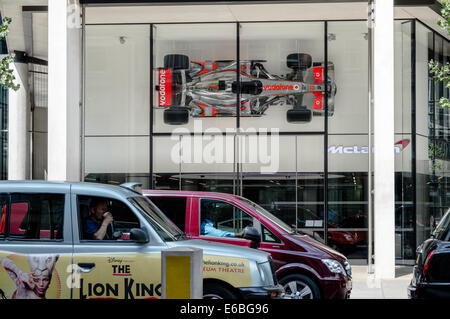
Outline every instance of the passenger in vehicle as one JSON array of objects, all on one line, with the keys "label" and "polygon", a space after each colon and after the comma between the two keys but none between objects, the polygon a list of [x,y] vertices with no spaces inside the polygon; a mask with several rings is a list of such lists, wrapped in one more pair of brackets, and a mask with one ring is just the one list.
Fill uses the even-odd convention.
[{"label": "passenger in vehicle", "polygon": [[108,205],[107,201],[103,199],[93,198],[90,204],[90,216],[86,220],[84,224],[84,237],[87,239],[102,240],[107,239],[105,240],[113,239],[110,227],[108,227],[113,221],[113,217],[111,213],[108,212]]},{"label": "passenger in vehicle", "polygon": [[214,227],[214,222],[209,219],[206,219],[202,221],[200,228],[200,234],[203,235],[218,237],[242,237],[243,231],[237,233],[226,231],[220,230]]}]

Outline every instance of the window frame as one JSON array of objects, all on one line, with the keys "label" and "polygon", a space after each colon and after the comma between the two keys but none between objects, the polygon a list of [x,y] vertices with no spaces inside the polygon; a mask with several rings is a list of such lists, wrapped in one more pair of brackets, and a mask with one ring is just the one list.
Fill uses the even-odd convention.
[{"label": "window frame", "polygon": [[79,244],[87,243],[112,244],[127,245],[134,244],[138,245],[136,242],[130,239],[123,240],[111,239],[104,239],[100,240],[90,239],[83,239],[83,230],[82,219],[80,213],[80,206],[79,197],[91,197],[91,199],[94,197],[107,199],[105,200],[110,201],[115,201],[119,202],[125,206],[126,206],[129,211],[134,215],[139,223],[139,227],[138,228],[142,229],[144,225],[142,221],[139,217],[128,204],[128,203],[120,199],[104,196],[91,195],[79,194],[73,194],[75,197],[76,210],[75,215],[77,222],[79,240]]},{"label": "window frame", "polygon": [[[3,193],[7,198],[7,208],[5,222],[5,233],[0,235],[0,240],[14,241],[21,242],[36,242],[49,244],[54,243],[61,243],[66,241],[65,235],[66,229],[65,225],[67,216],[66,215],[67,201],[68,197],[66,192],[24,192],[17,191],[13,192]],[[18,234],[12,234],[11,236],[10,229],[11,213],[12,197],[13,195],[30,196],[39,196],[44,195],[61,196],[63,200],[63,208],[61,226],[62,227],[61,232],[62,238],[20,238]],[[28,210],[27,212],[25,216],[28,216]],[[70,202],[70,196],[69,199]]]},{"label": "window frame", "polygon": [[[281,245],[284,244],[283,240],[278,236],[268,227],[262,223],[261,224],[261,243],[277,245]],[[266,241],[263,239],[265,238],[264,233],[264,229],[266,229],[279,241],[274,242]]]},{"label": "window frame", "polygon": [[201,201],[204,200],[217,201],[226,203],[243,212],[252,218],[253,227],[255,227],[257,220],[256,218],[244,209],[224,199],[201,197],[200,199],[199,197],[198,210],[198,218],[199,232],[199,236],[203,237],[207,237],[229,239],[244,239],[240,237],[220,237],[208,235],[202,235],[200,230],[201,226],[201,222],[202,210]]},{"label": "window frame", "polygon": [[[167,216],[181,231],[186,232],[187,232],[187,229],[191,227],[187,221],[187,217],[188,213],[190,216],[189,207],[189,196],[185,196],[167,195],[169,196],[161,195],[152,195],[150,196],[146,196],[157,208],[161,210],[161,212]],[[154,200],[154,199],[158,200],[163,199],[163,200],[174,199],[180,199],[184,200],[185,205],[184,209],[183,220],[183,225],[184,227],[182,228],[178,225],[175,223],[175,219],[173,219],[164,211],[158,206]]]}]

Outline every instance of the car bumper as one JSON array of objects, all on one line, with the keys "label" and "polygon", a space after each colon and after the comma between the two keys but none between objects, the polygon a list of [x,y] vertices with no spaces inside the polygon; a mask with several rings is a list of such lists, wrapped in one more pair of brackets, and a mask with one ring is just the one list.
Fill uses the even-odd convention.
[{"label": "car bumper", "polygon": [[324,280],[321,282],[322,298],[325,299],[349,299],[351,294],[352,286],[352,281],[350,277],[345,278],[329,280]]},{"label": "car bumper", "polygon": [[239,290],[244,300],[245,299],[249,300],[256,299],[282,299],[284,296],[284,290],[283,286],[279,285],[278,285],[274,287],[251,287],[239,288]]},{"label": "car bumper", "polygon": [[409,299],[418,299],[419,297],[417,289],[418,288],[414,285],[410,284],[407,288],[407,294]]},{"label": "car bumper", "polygon": [[407,294],[409,299],[450,299],[450,283],[425,283],[421,282],[416,284],[412,283],[408,286],[407,290]]}]

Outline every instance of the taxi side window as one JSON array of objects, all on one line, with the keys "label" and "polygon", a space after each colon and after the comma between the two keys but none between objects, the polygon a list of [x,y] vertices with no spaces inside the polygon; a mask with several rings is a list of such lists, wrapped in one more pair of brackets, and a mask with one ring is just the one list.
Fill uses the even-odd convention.
[{"label": "taxi side window", "polygon": [[185,197],[163,197],[153,196],[148,198],[174,223],[180,230],[185,231],[186,212],[187,198]]},{"label": "taxi side window", "polygon": [[200,201],[200,220],[201,224],[200,229],[200,235],[219,237],[236,237],[236,235],[242,232],[245,227],[249,226],[253,226],[253,217],[232,204],[220,200],[202,199]]},{"label": "taxi side window", "polygon": [[101,197],[87,196],[78,196],[78,210],[79,218],[80,240],[95,240],[92,233],[86,228],[98,225],[99,228],[103,221],[102,215],[97,219],[95,216],[96,205],[104,204],[105,209],[104,213],[108,212],[112,215],[113,221],[108,225],[104,240],[117,240],[122,241],[130,240],[130,230],[134,228],[140,228],[140,223],[138,219],[126,204],[120,201],[113,199]]},{"label": "taxi side window", "polygon": [[264,225],[260,225],[262,226],[262,230],[263,242],[274,243],[280,243],[283,242],[266,227]]},{"label": "taxi side window", "polygon": [[54,240],[63,240],[64,200],[65,194],[12,194],[9,209],[6,219],[9,223],[8,227],[5,231],[9,230],[8,236],[11,238],[37,240],[35,239]]}]

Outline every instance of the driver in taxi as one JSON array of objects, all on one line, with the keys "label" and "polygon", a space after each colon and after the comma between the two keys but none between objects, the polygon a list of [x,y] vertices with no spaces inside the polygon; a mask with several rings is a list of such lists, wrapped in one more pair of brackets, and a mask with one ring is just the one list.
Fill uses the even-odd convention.
[{"label": "driver in taxi", "polygon": [[89,239],[100,240],[108,239],[112,239],[112,234],[110,234],[108,226],[113,222],[113,216],[108,211],[108,205],[107,201],[103,199],[93,198],[90,204],[90,216],[86,220],[84,225],[84,229],[85,237]]}]

